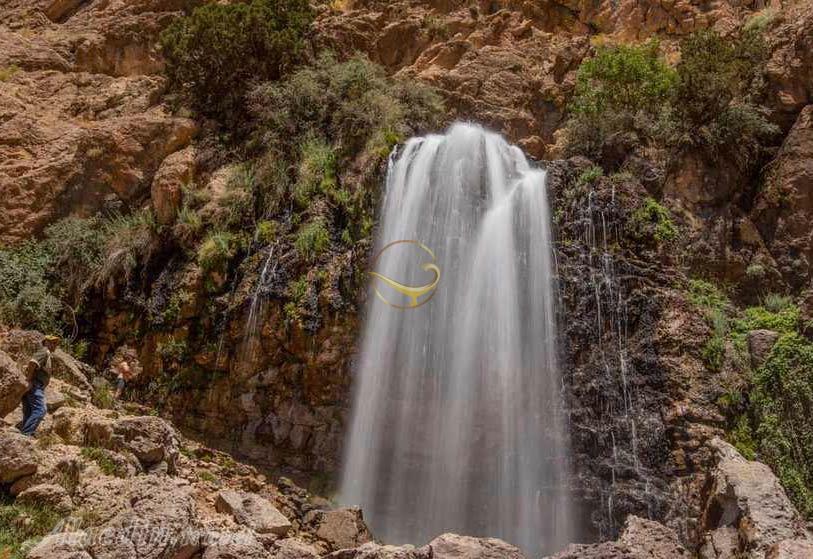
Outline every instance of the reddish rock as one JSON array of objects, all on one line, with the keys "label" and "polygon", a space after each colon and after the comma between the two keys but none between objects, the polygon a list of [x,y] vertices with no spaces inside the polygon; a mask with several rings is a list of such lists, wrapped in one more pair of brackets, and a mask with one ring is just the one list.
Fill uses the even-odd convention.
[{"label": "reddish rock", "polygon": [[173,222],[182,202],[182,188],[193,180],[194,172],[195,152],[193,148],[189,147],[168,156],[162,163],[152,180],[151,193],[151,200],[158,222],[165,225]]}]

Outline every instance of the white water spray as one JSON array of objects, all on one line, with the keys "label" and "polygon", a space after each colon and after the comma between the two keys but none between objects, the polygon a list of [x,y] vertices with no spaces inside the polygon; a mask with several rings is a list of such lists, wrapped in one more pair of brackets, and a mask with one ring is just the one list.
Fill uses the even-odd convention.
[{"label": "white water spray", "polygon": [[[358,363],[352,419],[346,443],[341,491],[342,503],[361,506],[376,536],[390,543],[424,543],[442,532],[498,537],[520,546],[531,556],[557,549],[573,539],[574,529],[568,489],[568,447],[561,400],[561,380],[557,361],[554,299],[555,275],[543,170],[532,168],[520,150],[476,125],[456,124],[445,134],[411,139],[390,163],[377,246],[403,239],[419,240],[435,253],[442,278],[433,299],[417,309],[398,310],[370,296]],[[376,263],[378,273],[410,285],[428,284],[434,276],[420,268],[428,256],[407,243],[385,252]],[[400,303],[394,290],[386,296]]]}]

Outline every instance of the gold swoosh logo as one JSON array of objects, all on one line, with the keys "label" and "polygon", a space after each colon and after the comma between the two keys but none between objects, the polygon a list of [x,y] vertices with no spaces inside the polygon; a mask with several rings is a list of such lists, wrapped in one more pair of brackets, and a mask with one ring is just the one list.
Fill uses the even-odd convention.
[{"label": "gold swoosh logo", "polygon": [[[409,286],[387,277],[377,272],[373,271],[367,272],[372,276],[380,280],[409,299],[410,303],[406,306],[393,303],[387,299],[374,285],[373,288],[379,299],[391,306],[399,309],[416,308],[428,302],[432,297],[441,277],[441,272],[438,266],[434,262],[436,260],[433,252],[421,242],[414,240],[399,240],[388,244],[375,256],[374,264],[384,252],[391,247],[397,244],[404,243],[410,243],[418,246],[432,257],[433,262],[425,263],[420,267],[425,271],[432,271],[435,276],[434,280],[426,285],[418,286]],[[419,302],[419,298],[430,293],[429,297]]]}]

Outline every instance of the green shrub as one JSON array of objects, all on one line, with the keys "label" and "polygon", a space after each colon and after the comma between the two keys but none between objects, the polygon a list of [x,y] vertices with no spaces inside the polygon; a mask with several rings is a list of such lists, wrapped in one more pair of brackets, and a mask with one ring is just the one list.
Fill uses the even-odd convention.
[{"label": "green shrub", "polygon": [[105,222],[94,219],[65,218],[46,228],[41,242],[29,241],[12,249],[0,250],[0,321],[10,325],[38,329],[42,331],[56,331],[66,326],[64,322],[63,303],[75,308],[80,305],[84,291],[90,283],[89,279],[95,270],[101,266],[106,238]]},{"label": "green shrub", "polygon": [[570,117],[568,124],[568,153],[590,156],[598,156],[605,141],[616,133],[635,133],[639,142],[644,143],[654,136],[663,112],[675,90],[677,75],[659,55],[659,45],[657,41],[650,41],[642,45],[599,46],[595,56],[582,62],[578,70],[574,94],[569,105]]},{"label": "green shrub", "polygon": [[279,79],[302,57],[305,37],[314,16],[307,0],[251,0],[247,2],[227,4],[209,3],[197,8],[188,16],[174,20],[161,34],[160,43],[166,62],[166,71],[171,87],[180,94],[196,112],[219,121],[235,131],[246,120],[245,97],[248,86],[258,81]]},{"label": "green shrub", "polygon": [[221,231],[211,232],[198,249],[197,260],[200,267],[205,271],[224,271],[229,262],[236,253],[236,238],[232,233]]},{"label": "green shrub", "polygon": [[675,142],[682,146],[702,147],[714,157],[733,156],[742,165],[747,165],[758,153],[762,142],[779,130],[767,120],[765,112],[750,100],[751,91],[759,87],[757,80],[758,73],[767,56],[767,47],[757,32],[746,30],[737,38],[723,37],[710,30],[701,30],[690,35],[681,42],[681,59],[676,69],[679,77],[675,108],[677,121]]},{"label": "green shrub", "polygon": [[157,229],[157,225],[151,210],[146,209],[125,215],[114,216],[104,222],[102,227],[105,240],[101,265],[95,272],[94,280],[97,285],[101,285],[112,278],[129,282],[133,272],[141,261],[147,258],[152,246]]},{"label": "green shrub", "polygon": [[651,236],[658,243],[668,242],[674,240],[677,235],[677,228],[672,221],[670,211],[652,198],[647,198],[642,206],[635,210],[631,217],[631,225],[634,231],[640,236]]},{"label": "green shrub", "polygon": [[710,320],[712,328],[712,335],[706,342],[702,351],[702,356],[705,363],[710,370],[715,371],[721,370],[725,356],[726,342],[728,331],[728,321],[724,312],[719,309],[714,309],[710,311]]},{"label": "green shrub", "polygon": [[746,459],[751,460],[755,460],[757,456],[757,444],[754,439],[754,435],[750,426],[747,415],[741,415],[736,421],[733,429],[728,434],[729,440]]},{"label": "green shrub", "polygon": [[439,96],[431,88],[417,83],[388,78],[383,69],[362,57],[353,58],[345,62],[339,62],[329,53],[323,53],[312,66],[301,68],[283,82],[262,84],[251,93],[251,107],[259,122],[257,139],[262,144],[275,150],[290,160],[297,159],[296,146],[310,138],[332,138],[335,156],[357,155],[363,149],[375,153],[380,151],[382,143],[386,144],[419,130],[436,127],[444,112]]},{"label": "green shrub", "polygon": [[771,293],[764,297],[761,305],[768,311],[772,313],[778,313],[788,308],[793,306],[793,298],[789,296],[773,293]]},{"label": "green shrub", "polygon": [[782,335],[774,346],[764,364],[754,375],[754,388],[751,394],[751,412],[754,423],[760,458],[768,463],[777,474],[793,502],[806,517],[813,518],[813,424],[810,420],[810,411],[813,407],[813,345],[797,333],[791,332]]},{"label": "green shrub", "polygon": [[709,282],[704,280],[695,278],[689,281],[689,298],[692,303],[697,306],[708,311],[713,310],[724,310],[729,304],[729,300],[721,290]]},{"label": "green shrub", "polygon": [[62,518],[58,512],[46,505],[20,505],[4,503],[0,505],[0,553],[7,552],[7,559],[22,559],[27,556],[29,550],[43,537],[50,533]]},{"label": "green shrub", "polygon": [[264,220],[259,222],[258,223],[256,228],[254,237],[256,241],[262,245],[267,245],[272,243],[277,237],[279,227],[277,222]]},{"label": "green shrub", "polygon": [[294,187],[294,198],[302,208],[307,208],[313,197],[318,193],[330,194],[337,190],[337,164],[335,155],[331,147],[321,139],[309,138],[302,145],[297,181]]},{"label": "green shrub", "polygon": [[321,218],[315,218],[302,226],[297,234],[294,244],[299,254],[307,261],[312,261],[316,259],[329,247],[330,241],[329,233],[323,219]]},{"label": "green shrub", "polygon": [[763,329],[773,330],[782,333],[793,332],[798,329],[800,322],[800,312],[798,307],[792,305],[781,308],[778,312],[772,312],[763,307],[752,307],[745,310],[742,318],[735,320],[735,327],[738,332],[745,333],[752,330]]},{"label": "green shrub", "polygon": [[101,409],[111,409],[115,408],[116,400],[110,385],[106,382],[102,382],[94,386],[92,397],[93,405]]},{"label": "green shrub", "polygon": [[83,447],[80,452],[81,456],[96,463],[105,475],[119,477],[126,477],[126,469],[122,468],[112,457],[108,450],[96,447]]},{"label": "green shrub", "polygon": [[577,185],[582,186],[589,184],[593,182],[604,175],[603,169],[598,166],[592,166],[581,173],[577,180]]},{"label": "green shrub", "polygon": [[570,115],[567,124],[567,152],[599,158],[608,140],[621,137],[628,144],[678,152],[685,148],[701,149],[712,159],[733,158],[743,169],[755,161],[762,151],[762,145],[779,130],[769,122],[765,110],[754,103],[753,96],[761,90],[760,72],[768,52],[758,26],[748,26],[739,36],[722,38],[715,31],[703,30],[691,34],[680,43],[680,62],[672,70],[658,54],[658,44],[654,41],[638,46],[600,46],[595,56],[582,62],[578,71],[575,91],[569,106]]}]

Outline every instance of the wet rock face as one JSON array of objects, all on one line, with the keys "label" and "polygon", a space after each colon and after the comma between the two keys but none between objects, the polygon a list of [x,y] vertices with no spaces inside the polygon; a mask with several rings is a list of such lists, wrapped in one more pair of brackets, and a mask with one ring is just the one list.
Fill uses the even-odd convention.
[{"label": "wet rock face", "polygon": [[582,161],[574,160],[550,164],[548,185],[555,217],[559,277],[563,383],[570,421],[575,496],[590,537],[603,540],[617,537],[628,514],[666,522],[687,543],[694,540],[701,511],[700,492],[704,482],[704,472],[714,457],[704,442],[723,431],[724,419],[717,410],[714,385],[698,353],[708,334],[706,326],[675,284],[680,275],[672,263],[669,246],[662,246],[633,227],[633,215],[648,195],[642,185],[632,178],[601,178],[589,181],[579,180],[586,167]]},{"label": "wet rock face", "polygon": [[561,300],[561,340],[563,345],[562,366],[569,410],[578,499],[584,503],[590,517],[584,519],[603,540],[617,535],[627,513],[662,518],[668,507],[668,447],[660,411],[665,404],[664,372],[655,353],[653,335],[660,313],[656,292],[642,281],[640,264],[620,252],[610,252],[612,246],[623,242],[624,219],[628,211],[621,199],[625,199],[631,208],[642,194],[631,185],[625,185],[613,194],[610,184],[578,185],[576,177],[581,171],[567,163],[550,169],[554,212],[558,216],[556,236]]},{"label": "wet rock face", "polygon": [[785,140],[765,179],[765,186],[757,196],[752,216],[785,282],[794,289],[807,287],[813,272],[813,240],[810,225],[810,217],[813,212],[813,105],[808,105],[802,110]]}]

